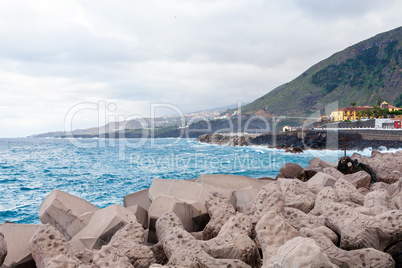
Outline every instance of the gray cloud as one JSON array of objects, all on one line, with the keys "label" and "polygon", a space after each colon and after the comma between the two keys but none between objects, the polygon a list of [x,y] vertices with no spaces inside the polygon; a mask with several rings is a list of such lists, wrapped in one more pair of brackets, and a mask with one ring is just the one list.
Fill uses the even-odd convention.
[{"label": "gray cloud", "polygon": [[[0,93],[0,126],[3,136],[19,136],[51,130],[63,129],[63,121],[67,110],[79,102],[104,100],[117,104],[119,114],[148,114],[150,103],[165,102],[175,104],[187,112],[232,104],[240,100],[249,102],[297,76],[313,64],[354,43],[399,26],[402,7],[401,1],[323,1],[305,0],[266,1],[192,0],[188,1],[164,0],[135,1],[119,0],[113,2],[94,0],[84,1],[58,1],[44,0],[29,2],[16,0],[0,2]],[[97,125],[83,116],[76,124],[81,127]]]}]

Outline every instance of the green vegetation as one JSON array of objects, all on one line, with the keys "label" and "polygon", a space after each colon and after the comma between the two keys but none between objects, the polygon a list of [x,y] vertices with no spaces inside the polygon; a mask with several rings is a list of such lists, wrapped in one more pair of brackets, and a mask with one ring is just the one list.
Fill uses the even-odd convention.
[{"label": "green vegetation", "polygon": [[243,114],[254,114],[262,111],[269,116],[287,116],[304,117],[316,114],[324,111],[329,112],[339,108],[349,106],[352,101],[362,105],[377,105],[380,98],[392,105],[402,107],[402,95],[400,91],[402,87],[402,26],[391,31],[383,33],[345,49],[311,67],[294,80],[282,85],[251,103],[242,107]]},{"label": "green vegetation", "polygon": [[349,104],[354,108],[357,104],[356,102],[352,102],[352,103]]},{"label": "green vegetation", "polygon": [[399,97],[400,98],[396,100],[395,105],[397,107],[402,107],[402,94],[400,94]]},{"label": "green vegetation", "polygon": [[[347,59],[346,62],[338,64],[332,64],[314,74],[311,79],[311,83],[317,86],[322,87],[329,93],[340,86],[361,87],[365,87],[370,89],[377,90],[384,87],[384,81],[385,77],[383,71],[387,65],[388,65],[392,62],[398,62],[402,54],[402,49],[397,49],[396,46],[399,41],[391,41],[386,47],[380,55],[378,46],[374,46],[356,55],[356,57],[351,59]],[[380,96],[378,101],[381,101]]]},{"label": "green vegetation", "polygon": [[368,118],[372,117],[376,118],[385,117],[389,115],[392,116],[402,115],[402,110],[400,111],[390,111],[386,109],[382,109],[380,106],[376,105],[371,109],[370,109],[359,111],[357,113],[358,118]]}]

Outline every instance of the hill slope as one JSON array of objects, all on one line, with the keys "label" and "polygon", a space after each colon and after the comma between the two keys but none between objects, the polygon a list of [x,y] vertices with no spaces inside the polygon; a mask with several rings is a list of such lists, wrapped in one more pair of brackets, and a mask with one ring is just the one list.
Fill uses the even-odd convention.
[{"label": "hill slope", "polygon": [[393,105],[402,105],[402,26],[391,31],[380,34],[347,48],[316,64],[292,81],[280,86],[242,108],[243,113],[262,113],[271,115],[306,116],[324,108],[328,104],[338,101],[338,107],[348,106],[352,102],[357,102],[357,105],[376,105],[379,97]]}]

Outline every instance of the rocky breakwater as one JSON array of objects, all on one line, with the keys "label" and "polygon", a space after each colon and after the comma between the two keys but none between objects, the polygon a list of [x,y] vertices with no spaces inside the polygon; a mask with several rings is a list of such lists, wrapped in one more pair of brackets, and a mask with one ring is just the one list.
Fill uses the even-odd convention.
[{"label": "rocky breakwater", "polygon": [[287,152],[296,153],[300,153],[304,150],[311,149],[317,150],[328,149],[336,150],[340,148],[344,148],[344,137],[349,141],[346,145],[348,150],[362,150],[370,147],[374,149],[379,149],[380,147],[393,148],[402,148],[402,141],[396,131],[388,130],[376,131],[374,130],[365,132],[361,130],[340,131],[310,130],[298,131],[275,133],[253,134],[245,134],[227,133],[223,134],[217,133],[200,135],[196,140],[203,143],[232,146],[241,146],[258,145],[267,146],[271,148],[286,149]]},{"label": "rocky breakwater", "polygon": [[[56,189],[46,197],[39,209],[40,225],[30,225],[7,223],[0,225],[0,264],[2,268],[15,267],[254,267],[402,267],[402,151],[395,153],[383,153],[375,152],[368,158],[355,154],[350,158],[352,166],[343,160],[338,163],[329,163],[315,157],[306,168],[290,163],[283,165],[276,180],[260,180],[247,177],[228,175],[205,175],[193,180],[155,179],[149,189],[136,192],[124,197],[124,207],[117,204],[101,209],[84,200]],[[369,173],[361,167],[370,166]]]}]

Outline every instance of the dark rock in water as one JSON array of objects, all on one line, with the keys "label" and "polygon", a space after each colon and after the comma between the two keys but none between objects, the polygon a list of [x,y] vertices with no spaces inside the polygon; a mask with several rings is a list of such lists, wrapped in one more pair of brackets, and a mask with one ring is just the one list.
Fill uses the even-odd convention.
[{"label": "dark rock in water", "polygon": [[294,147],[292,151],[292,153],[303,153],[303,150],[302,149],[298,147]]},{"label": "dark rock in water", "polygon": [[376,174],[372,168],[367,164],[361,163],[359,163],[357,159],[350,159],[352,158],[346,156],[339,159],[337,169],[339,171],[346,175],[355,173],[361,171],[365,171],[370,174],[371,178],[371,182],[377,182],[377,178]]},{"label": "dark rock in water", "polygon": [[288,148],[284,151],[286,152],[295,153],[293,154],[299,153],[303,153],[303,150],[301,148],[297,147],[292,147],[294,148]]}]

